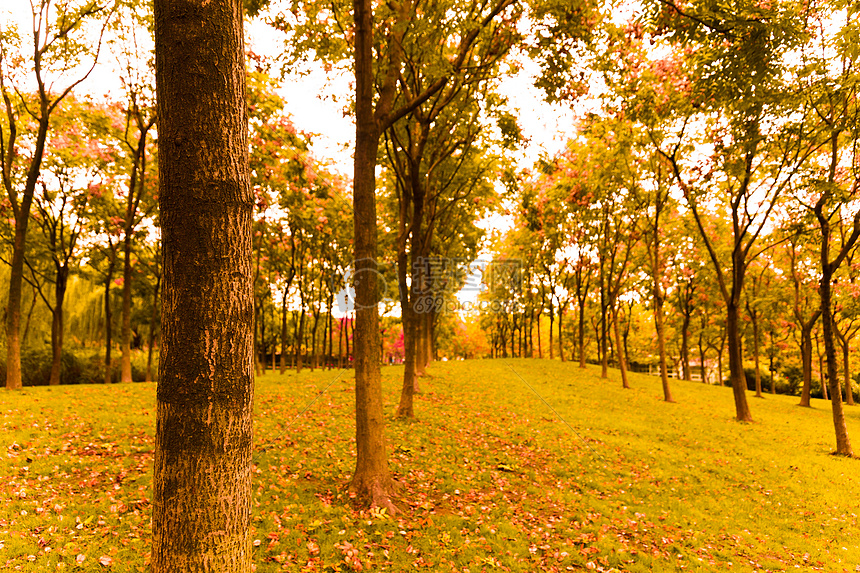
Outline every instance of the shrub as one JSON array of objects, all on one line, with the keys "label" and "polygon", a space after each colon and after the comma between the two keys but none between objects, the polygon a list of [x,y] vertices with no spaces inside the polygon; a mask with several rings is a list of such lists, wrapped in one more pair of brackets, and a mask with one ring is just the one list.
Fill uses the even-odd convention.
[{"label": "shrub", "polygon": [[[755,391],[755,378],[756,374],[754,368],[745,368],[744,371],[748,390]],[[769,372],[766,370],[760,370],[760,380],[763,393],[764,392],[768,392],[770,388],[771,378]]]},{"label": "shrub", "polygon": [[[60,378],[61,384],[94,384],[103,383],[105,378],[103,349],[74,348],[64,349],[61,359],[61,371]],[[23,352],[21,358],[22,386],[44,386],[49,384],[52,361],[52,353],[50,347],[44,348],[28,349]],[[144,381],[146,368],[146,351],[132,351],[132,379],[136,382]],[[118,383],[121,377],[121,357],[118,351],[111,355],[111,382]],[[6,372],[5,361],[0,361],[0,380],[5,380]],[[157,377],[157,362],[158,356],[156,352],[153,365],[153,375]]]},{"label": "shrub", "polygon": [[803,376],[802,373],[802,368],[798,366],[789,366],[782,370],[782,376],[786,381],[782,384],[786,389],[786,393],[790,395],[799,396],[801,392]]}]

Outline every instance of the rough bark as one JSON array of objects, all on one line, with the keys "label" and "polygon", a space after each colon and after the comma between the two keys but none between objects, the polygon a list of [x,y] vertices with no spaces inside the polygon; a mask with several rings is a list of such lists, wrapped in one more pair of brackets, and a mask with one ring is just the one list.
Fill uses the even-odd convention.
[{"label": "rough bark", "polygon": [[353,181],[355,282],[355,321],[353,335],[355,363],[356,430],[356,466],[350,486],[359,498],[373,506],[380,506],[395,510],[390,498],[395,488],[387,462],[382,399],[378,305],[377,236],[377,220],[375,194],[375,179],[376,161],[381,131],[376,114],[384,115],[391,96],[385,93],[380,96],[379,109],[374,111],[374,84],[372,38],[373,22],[372,3],[368,0],[354,0],[355,38],[354,56],[355,66],[356,138]]},{"label": "rough bark", "polygon": [[155,41],[159,128],[159,195],[163,240],[162,349],[158,386],[154,479],[152,569],[154,573],[212,571],[243,573],[252,571],[252,549],[250,541],[254,323],[254,305],[251,231],[254,202],[249,177],[242,6],[238,0],[155,0]]}]

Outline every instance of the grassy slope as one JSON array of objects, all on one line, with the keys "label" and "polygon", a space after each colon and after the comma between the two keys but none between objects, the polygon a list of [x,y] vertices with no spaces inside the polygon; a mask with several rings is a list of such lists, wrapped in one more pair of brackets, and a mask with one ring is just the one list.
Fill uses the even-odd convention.
[{"label": "grassy slope", "polygon": [[[860,562],[860,532],[855,492],[860,461],[830,457],[833,433],[828,404],[818,401],[811,410],[798,408],[794,397],[750,398],[755,424],[735,423],[730,389],[674,381],[675,404],[663,404],[657,378],[633,375],[633,390],[623,391],[615,371],[608,381],[572,365],[535,359],[435,363],[417,399],[417,422],[389,421],[391,467],[402,483],[399,516],[353,510],[344,486],[353,467],[352,371],[267,375],[257,382],[254,552],[258,571],[403,570],[414,567],[445,571],[548,571],[577,569],[639,571],[804,570],[853,571]],[[149,541],[154,385],[31,388],[0,397],[0,421],[6,454],[0,463],[0,565],[28,571],[83,570],[144,571]],[[397,398],[400,368],[383,368],[389,415]],[[860,441],[860,409],[848,409],[850,433]]]}]

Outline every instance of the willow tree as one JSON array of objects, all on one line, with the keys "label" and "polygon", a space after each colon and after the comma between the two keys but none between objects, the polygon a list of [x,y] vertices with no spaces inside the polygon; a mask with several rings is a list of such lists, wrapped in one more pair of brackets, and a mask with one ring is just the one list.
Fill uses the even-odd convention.
[{"label": "willow tree", "polygon": [[98,60],[102,37],[113,17],[113,1],[73,0],[56,3],[46,0],[35,0],[31,3],[32,27],[27,33],[33,44],[23,49],[20,35],[14,26],[7,24],[0,28],[0,91],[3,99],[5,115],[0,121],[0,163],[3,185],[10,203],[15,220],[6,319],[6,389],[21,389],[21,303],[26,243],[31,210],[49,134],[51,117],[65,98],[90,75]]}]

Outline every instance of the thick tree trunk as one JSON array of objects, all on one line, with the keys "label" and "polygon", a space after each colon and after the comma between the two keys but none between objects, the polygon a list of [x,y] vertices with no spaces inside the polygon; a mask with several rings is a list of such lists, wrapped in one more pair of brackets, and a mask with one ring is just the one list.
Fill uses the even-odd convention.
[{"label": "thick tree trunk", "polygon": [[250,540],[254,325],[252,249],[252,216],[255,203],[249,179],[242,6],[238,0],[155,0],[155,41],[159,128],[159,198],[163,239],[162,351],[157,392],[157,421],[155,442],[152,567],[153,573],[217,571],[239,573],[252,572],[252,548]]},{"label": "thick tree trunk", "polygon": [[353,0],[355,27],[356,127],[353,191],[354,210],[355,306],[356,310],[354,337],[356,416],[356,469],[351,481],[351,487],[358,497],[367,501],[373,506],[383,506],[395,511],[390,499],[394,485],[387,462],[382,399],[380,359],[380,342],[378,308],[377,227],[375,192],[375,172],[380,133],[373,109],[374,84],[372,38],[373,23],[372,4],[369,0]]}]

